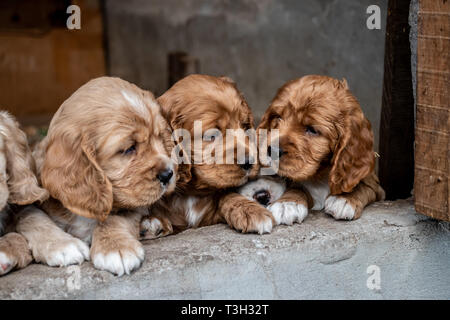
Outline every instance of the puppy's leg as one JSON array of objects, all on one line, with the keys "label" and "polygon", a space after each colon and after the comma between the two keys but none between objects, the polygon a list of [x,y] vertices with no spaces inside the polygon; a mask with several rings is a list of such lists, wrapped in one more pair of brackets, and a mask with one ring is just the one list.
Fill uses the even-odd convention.
[{"label": "puppy's leg", "polygon": [[93,263],[96,268],[101,270],[105,270],[120,276],[124,274],[129,274],[134,270],[140,267],[144,259],[144,249],[141,243],[138,241],[140,224],[143,214],[137,211],[132,211],[121,215],[111,215],[103,222],[98,224],[94,231],[93,235],[90,255]]},{"label": "puppy's leg", "polygon": [[141,220],[140,227],[140,240],[154,239],[167,236],[173,233],[173,227],[169,219],[165,217],[161,216],[155,216],[146,216]]},{"label": "puppy's leg", "polygon": [[379,184],[378,177],[374,174],[371,175],[362,180],[354,189],[352,192],[328,197],[325,202],[325,212],[331,215],[336,219],[342,219],[347,220],[358,219],[361,215],[364,208],[371,203],[376,201],[383,200],[385,195],[384,191]]},{"label": "puppy's leg", "polygon": [[301,223],[304,220],[308,213],[308,207],[311,207],[311,200],[303,190],[290,188],[286,190],[284,194],[280,198],[270,205],[269,204],[268,209],[272,214],[274,218],[277,225],[282,224],[291,225],[295,222]]},{"label": "puppy's leg", "polygon": [[89,248],[84,242],[72,236],[61,229],[41,210],[33,206],[28,206],[16,215],[17,219],[17,223],[16,228],[17,232],[24,236],[28,242],[34,258],[37,262],[41,262],[51,266],[65,266],[73,264],[81,264],[85,259],[89,260]]},{"label": "puppy's leg", "polygon": [[26,240],[23,236],[17,233],[9,233],[4,236],[0,238],[0,276],[5,274],[16,268],[18,269],[26,267],[27,265],[31,263],[32,259],[31,253]]},{"label": "puppy's leg", "polygon": [[219,213],[223,218],[232,228],[245,233],[257,233],[261,234],[266,233],[270,233],[275,222],[271,212],[258,203],[250,200],[237,193],[229,193],[221,198],[219,202]]}]

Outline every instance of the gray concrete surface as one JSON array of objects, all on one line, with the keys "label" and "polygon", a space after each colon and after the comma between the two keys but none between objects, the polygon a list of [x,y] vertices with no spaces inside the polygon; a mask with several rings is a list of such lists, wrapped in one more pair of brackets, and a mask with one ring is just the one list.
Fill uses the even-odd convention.
[{"label": "gray concrete surface", "polygon": [[[213,75],[227,75],[235,80],[258,118],[263,114],[279,87],[287,81],[308,74],[322,74],[340,78],[345,77],[371,123],[376,137],[375,146],[377,151],[384,62],[385,25],[387,12],[387,0],[300,0],[210,0],[206,1],[190,0],[138,0],[124,1],[106,0],[105,5],[109,60],[108,67],[110,73],[136,83],[158,95],[167,89],[168,77],[167,54],[174,51],[184,51],[199,60],[200,72]],[[366,21],[369,16],[366,12],[368,5],[377,4],[381,10],[381,30],[369,30],[366,26]]]},{"label": "gray concrete surface", "polygon": [[[146,242],[146,260],[141,268],[130,276],[116,277],[107,272],[95,270],[89,262],[85,262],[81,267],[55,268],[34,264],[24,269],[0,278],[0,299],[430,299],[435,298],[450,299],[450,228],[448,223],[432,220],[415,212],[411,201],[377,202],[366,209],[361,219],[352,222],[336,221],[321,212],[313,213],[301,224],[277,227],[269,235],[240,234],[223,225],[219,225],[186,231],[178,235]],[[378,266],[380,271],[380,290],[370,290],[366,285],[368,277],[367,268],[372,265]]]}]

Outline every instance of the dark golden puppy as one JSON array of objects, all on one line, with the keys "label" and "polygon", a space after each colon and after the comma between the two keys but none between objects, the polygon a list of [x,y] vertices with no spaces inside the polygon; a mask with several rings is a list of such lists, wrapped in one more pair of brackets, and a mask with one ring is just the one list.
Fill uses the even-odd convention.
[{"label": "dark golden puppy", "polygon": [[[228,78],[203,75],[191,75],[179,81],[158,99],[164,115],[175,135],[181,130],[183,138],[174,150],[181,146],[183,155],[191,160],[179,165],[180,178],[177,183],[177,192],[170,196],[164,198],[152,207],[152,218],[144,222],[143,238],[152,238],[189,228],[226,222],[232,227],[243,232],[268,232],[272,229],[273,219],[268,210],[236,193],[230,192],[229,188],[238,187],[247,182],[249,176],[256,173],[256,145],[250,138],[238,139],[239,134],[253,127],[253,117],[250,109],[234,83]],[[243,158],[239,159],[239,150],[243,151]],[[209,159],[205,159],[205,155],[213,155]],[[237,130],[231,133],[230,129]]]},{"label": "dark golden puppy", "polygon": [[[281,87],[262,119],[259,129],[278,129],[279,147],[269,147],[267,152],[273,159],[279,159],[278,175],[298,183],[309,192],[313,200],[313,209],[319,210],[323,209],[337,219],[357,219],[367,204],[384,198],[384,193],[374,172],[375,156],[373,149],[373,136],[370,123],[365,117],[356,98],[352,95],[345,80],[340,81],[326,76],[311,75],[289,82]],[[293,199],[285,200],[283,195],[276,205],[269,208],[276,218],[292,207]],[[302,202],[306,205],[306,199]]]}]

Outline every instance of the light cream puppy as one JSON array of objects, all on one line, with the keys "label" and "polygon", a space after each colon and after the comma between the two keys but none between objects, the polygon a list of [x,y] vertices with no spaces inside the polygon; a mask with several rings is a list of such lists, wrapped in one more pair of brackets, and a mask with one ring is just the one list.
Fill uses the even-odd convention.
[{"label": "light cream puppy", "polygon": [[19,127],[19,125],[13,117],[5,111],[0,111],[0,237],[0,276],[5,274],[16,268],[23,268],[33,260],[26,241],[24,237],[14,232],[14,210],[9,204],[24,205],[32,203],[36,201],[42,201],[48,198],[48,192],[39,186],[35,174],[35,164],[27,143],[26,135]]},{"label": "light cream puppy", "polygon": [[[160,108],[152,93],[143,90],[119,78],[102,77],[90,81],[79,89],[63,103],[51,121],[47,137],[38,146],[34,153],[42,183],[52,197],[41,206],[48,216],[39,209],[31,207],[23,211],[17,229],[27,238],[36,260],[50,265],[67,266],[90,258],[95,267],[119,275],[128,274],[139,267],[144,259],[144,248],[138,240],[141,216],[147,213],[147,208],[163,195],[173,190],[175,186],[177,165],[169,158],[172,147],[171,133],[166,122],[160,113]],[[89,254],[86,243],[92,243]]]}]

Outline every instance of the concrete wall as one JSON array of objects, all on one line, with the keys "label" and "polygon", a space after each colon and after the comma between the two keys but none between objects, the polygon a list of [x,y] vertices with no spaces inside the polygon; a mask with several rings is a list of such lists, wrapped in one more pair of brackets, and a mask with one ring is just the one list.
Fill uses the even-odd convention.
[{"label": "concrete wall", "polygon": [[[311,0],[237,0],[233,1],[217,0],[204,1],[192,0],[183,1],[171,0],[142,0],[122,1],[106,0],[106,13],[107,35],[109,50],[109,72],[133,82],[159,95],[167,89],[168,78],[167,56],[169,52],[181,50],[199,59],[201,73],[229,76],[235,80],[258,118],[262,115],[279,87],[288,80],[308,74],[324,74],[340,78],[345,77],[372,124],[377,141],[381,104],[387,0],[355,0],[351,1]],[[374,3],[381,7],[382,30],[368,30],[366,26],[366,8]]]}]

